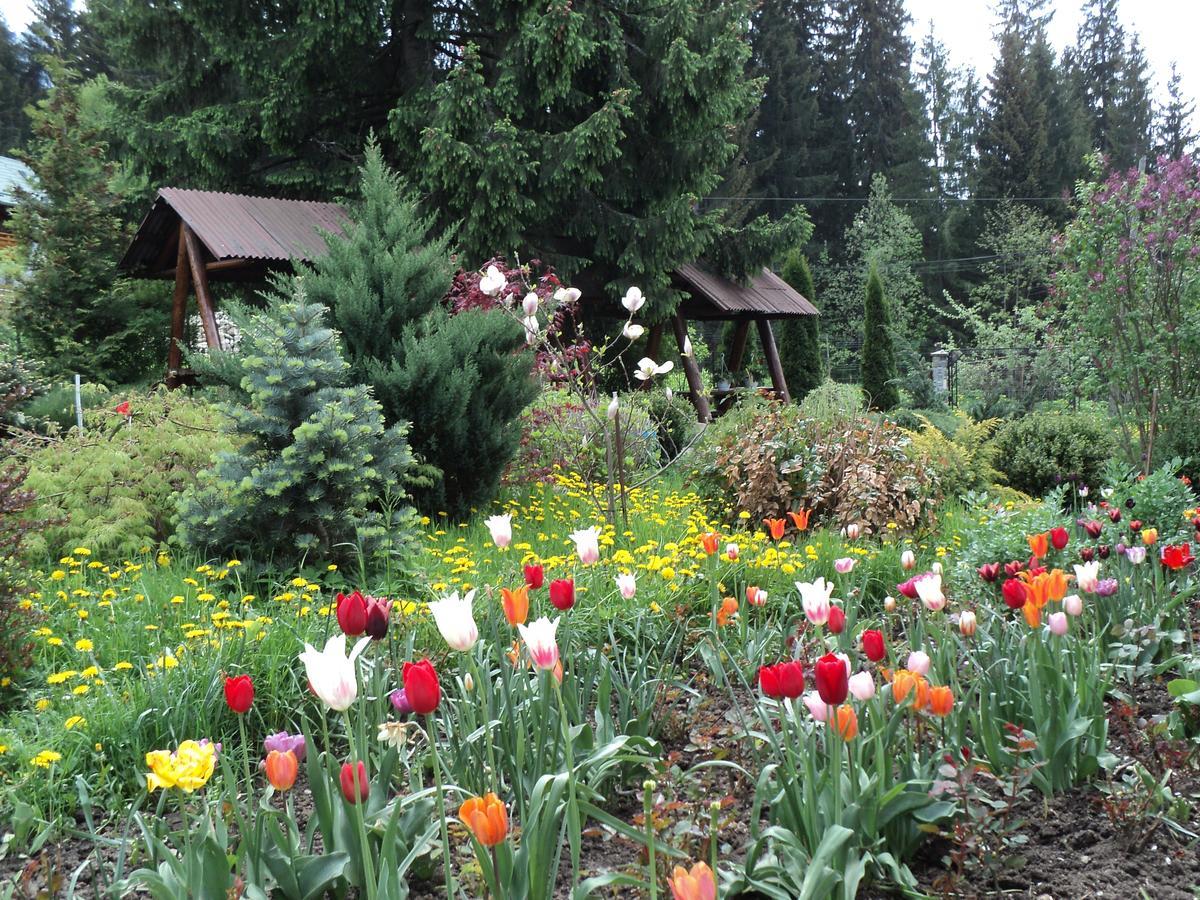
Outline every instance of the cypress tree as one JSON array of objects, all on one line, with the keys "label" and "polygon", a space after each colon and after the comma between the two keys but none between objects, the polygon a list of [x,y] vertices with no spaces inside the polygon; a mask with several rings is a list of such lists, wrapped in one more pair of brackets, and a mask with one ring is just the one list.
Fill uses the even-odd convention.
[{"label": "cypress tree", "polygon": [[866,284],[864,311],[864,331],[861,355],[861,384],[869,408],[882,411],[889,410],[899,404],[899,393],[896,384],[897,374],[890,320],[883,284],[876,268],[872,266]]},{"label": "cypress tree", "polygon": [[[825,373],[820,341],[819,316],[805,316],[777,323],[776,332],[781,363],[791,396],[797,402],[823,382]],[[780,276],[793,288],[815,305],[815,290],[810,267],[806,257],[799,248],[795,248],[786,257],[779,271]]]},{"label": "cypress tree", "polygon": [[329,307],[333,324],[343,334],[353,382],[371,385],[389,423],[412,422],[412,448],[435,472],[431,483],[413,486],[417,502],[423,509],[463,514],[490,497],[519,443],[519,415],[536,394],[520,325],[502,311],[467,310],[452,316],[443,304],[452,273],[448,237],[434,234],[430,219],[423,217],[395,174],[384,163],[379,146],[370,143],[360,178],[360,193],[345,237],[330,236],[328,253],[302,271],[310,301]]}]

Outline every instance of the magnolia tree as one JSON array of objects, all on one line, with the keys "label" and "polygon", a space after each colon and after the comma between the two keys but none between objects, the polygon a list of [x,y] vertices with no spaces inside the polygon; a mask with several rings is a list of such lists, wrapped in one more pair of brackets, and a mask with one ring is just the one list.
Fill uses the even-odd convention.
[{"label": "magnolia tree", "polygon": [[[480,272],[459,272],[447,299],[453,312],[469,309],[501,309],[520,321],[528,344],[535,353],[535,373],[545,382],[569,393],[575,401],[573,407],[588,425],[583,433],[601,436],[604,443],[603,465],[581,473],[590,483],[605,482],[604,500],[593,498],[609,521],[615,522],[618,511],[627,521],[625,447],[637,422],[644,423],[649,412],[638,421],[628,414],[616,392],[603,396],[597,386],[619,384],[653,390],[657,379],[671,372],[675,364],[643,357],[631,365],[632,348],[645,333],[645,326],[634,320],[647,299],[639,288],[631,285],[619,302],[623,320],[616,333],[596,341],[587,336],[579,307],[581,291],[563,284],[557,276],[536,260],[512,268],[499,258],[489,261]],[[556,440],[566,449],[579,445],[579,430],[560,419],[542,423],[556,431]],[[670,387],[661,388],[669,399]],[[684,353],[691,351],[685,342]]]},{"label": "magnolia tree", "polygon": [[1054,293],[1062,300],[1067,333],[1073,335],[1082,373],[1081,386],[1105,394],[1120,423],[1124,444],[1131,461],[1138,460],[1146,472],[1153,464],[1156,438],[1166,440],[1165,451],[1184,449],[1194,431],[1194,410],[1200,382],[1200,167],[1190,156],[1178,160],[1160,159],[1154,173],[1112,172],[1104,182],[1081,183],[1077,193],[1079,214],[1055,244],[1062,265],[1054,277]]}]

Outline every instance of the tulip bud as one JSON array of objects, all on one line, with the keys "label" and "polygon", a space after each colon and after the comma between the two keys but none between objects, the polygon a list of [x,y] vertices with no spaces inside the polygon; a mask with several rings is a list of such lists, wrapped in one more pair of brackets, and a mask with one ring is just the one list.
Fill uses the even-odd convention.
[{"label": "tulip bud", "polygon": [[472,674],[468,672],[464,676],[463,683],[464,687],[467,692],[473,692],[474,688],[474,680]]},{"label": "tulip bud", "polygon": [[844,630],[846,619],[845,613],[840,607],[831,605],[828,619],[826,624],[832,634],[839,634]]},{"label": "tulip bud", "polygon": [[890,613],[895,611],[897,607],[897,602],[895,598],[889,595],[885,597],[883,604],[885,611]]},{"label": "tulip bud", "polygon": [[342,766],[339,780],[342,793],[347,802],[351,804],[358,804],[368,800],[370,789],[364,761],[358,761],[356,767],[347,762]]},{"label": "tulip bud", "polygon": [[727,543],[725,550],[726,556],[729,561],[737,561],[740,550],[738,544],[734,543]]},{"label": "tulip bud", "polygon": [[664,389],[664,394],[667,401],[671,401],[673,398],[673,391],[669,386]]},{"label": "tulip bud", "polygon": [[977,627],[977,618],[973,611],[968,610],[960,613],[959,618],[959,629],[961,634],[966,637],[972,637],[976,633]]},{"label": "tulip bud", "polygon": [[934,562],[931,566],[931,571],[935,574],[941,575],[943,572],[943,565],[939,562]]},{"label": "tulip bud", "polygon": [[1053,635],[1060,636],[1066,634],[1068,629],[1068,620],[1065,612],[1054,612],[1048,618],[1048,626]]},{"label": "tulip bud", "polygon": [[1083,610],[1083,605],[1082,598],[1077,594],[1071,594],[1064,598],[1063,605],[1065,612],[1072,616],[1078,616],[1082,614]]},{"label": "tulip bud", "polygon": [[915,568],[916,562],[915,553],[911,550],[905,550],[901,555],[900,559],[901,565],[904,570],[911,570]]},{"label": "tulip bud", "polygon": [[859,538],[861,534],[861,526],[857,523],[852,523],[846,526],[845,531],[846,535],[849,540],[855,540]]},{"label": "tulip bud", "polygon": [[919,675],[924,676],[928,674],[931,666],[931,659],[924,651],[912,651],[908,656],[905,668]]}]

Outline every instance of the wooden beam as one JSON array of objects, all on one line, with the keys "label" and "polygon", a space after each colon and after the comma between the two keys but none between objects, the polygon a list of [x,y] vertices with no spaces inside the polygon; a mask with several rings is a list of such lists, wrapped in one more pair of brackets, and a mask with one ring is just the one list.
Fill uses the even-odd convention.
[{"label": "wooden beam", "polygon": [[744,319],[737,321],[733,338],[730,355],[727,366],[731,373],[737,373],[743,365],[749,330],[749,321]]},{"label": "wooden beam", "polygon": [[[262,268],[262,261],[241,258],[223,260],[204,263],[204,268],[207,273],[222,272],[232,270],[253,269]],[[155,278],[166,278],[174,276],[175,269],[171,268],[157,271],[142,277]]]},{"label": "wooden beam", "polygon": [[204,330],[207,344],[210,349],[222,350],[220,337],[208,285],[207,274],[199,244],[193,232],[186,224],[182,224],[182,234],[187,247],[192,279],[194,283],[201,320]]},{"label": "wooden beam", "polygon": [[186,244],[180,235],[177,248],[169,349],[168,350],[167,375],[166,382],[169,389],[175,389],[180,385],[179,374],[182,364],[182,346],[185,331],[187,298],[190,282],[190,275]]},{"label": "wooden beam", "polygon": [[756,321],[768,368],[776,395],[786,403],[791,403],[790,394],[787,387],[771,325],[769,320],[759,316]]},{"label": "wooden beam", "polygon": [[707,399],[703,391],[703,384],[698,366],[693,355],[684,355],[684,349],[687,338],[686,322],[681,313],[677,311],[672,318],[672,323],[689,387],[689,396],[697,411],[699,422],[710,422],[712,418]]}]

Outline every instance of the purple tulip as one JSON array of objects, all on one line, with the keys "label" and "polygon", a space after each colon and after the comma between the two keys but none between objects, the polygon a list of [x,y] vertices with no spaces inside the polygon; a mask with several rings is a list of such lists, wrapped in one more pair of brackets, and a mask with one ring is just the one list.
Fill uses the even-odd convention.
[{"label": "purple tulip", "polygon": [[1119,587],[1118,579],[1113,578],[1099,580],[1096,586],[1095,593],[1099,596],[1104,597],[1111,596],[1116,593]]},{"label": "purple tulip", "polygon": [[409,703],[406,692],[402,687],[394,691],[389,695],[389,699],[393,707],[402,715],[407,715],[414,711],[412,705]]},{"label": "purple tulip", "polygon": [[277,751],[281,753],[292,752],[298,762],[305,758],[306,750],[306,740],[303,734],[290,735],[284,730],[267,737],[264,741],[265,752]]}]

